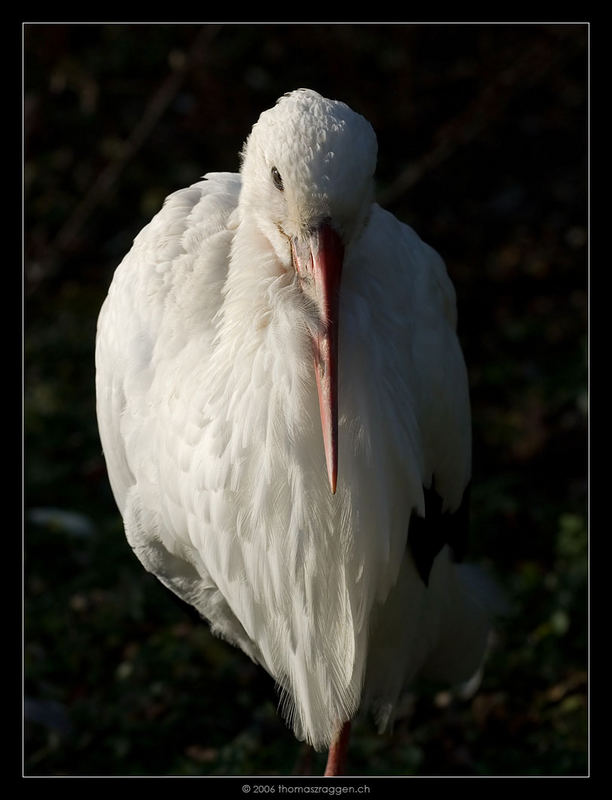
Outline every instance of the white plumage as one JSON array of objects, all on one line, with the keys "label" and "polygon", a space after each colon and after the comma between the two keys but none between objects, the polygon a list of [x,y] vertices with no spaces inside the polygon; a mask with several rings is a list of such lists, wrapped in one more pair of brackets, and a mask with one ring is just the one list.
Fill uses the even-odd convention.
[{"label": "white plumage", "polygon": [[[99,318],[96,355],[99,429],[115,499],[122,514],[129,543],[144,566],[209,620],[213,631],[241,648],[272,675],[283,691],[282,709],[297,735],[319,748],[328,746],[361,706],[371,706],[382,729],[390,723],[402,689],[421,671],[454,683],[469,678],[482,661],[489,620],[477,574],[454,561],[452,547],[442,541],[429,574],[416,563],[416,550],[407,545],[410,517],[426,515],[424,486],[442,499],[445,522],[461,506],[470,477],[470,416],[466,371],[456,335],[455,294],[442,260],[414,231],[372,202],[377,141],[369,123],[342,103],[328,100],[308,89],[286,95],[259,119],[245,145],[241,174],[209,173],[203,180],[170,196],[117,269]],[[304,259],[312,267],[331,241],[340,248],[339,340],[329,363],[312,350],[325,345],[328,322],[315,278],[303,271]],[[337,388],[319,398],[316,384],[337,361]],[[325,430],[325,412],[337,404],[337,446]]]}]

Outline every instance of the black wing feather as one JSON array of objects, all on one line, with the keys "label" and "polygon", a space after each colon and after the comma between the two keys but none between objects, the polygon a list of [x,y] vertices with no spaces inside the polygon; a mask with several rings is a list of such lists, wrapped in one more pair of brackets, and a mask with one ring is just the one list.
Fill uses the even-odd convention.
[{"label": "black wing feather", "polygon": [[450,546],[454,562],[461,562],[466,554],[468,541],[470,484],[466,487],[460,507],[454,512],[442,512],[442,499],[435,489],[435,480],[429,489],[424,487],[425,517],[412,513],[408,533],[408,544],[417,570],[426,587],[434,560],[446,543]]}]

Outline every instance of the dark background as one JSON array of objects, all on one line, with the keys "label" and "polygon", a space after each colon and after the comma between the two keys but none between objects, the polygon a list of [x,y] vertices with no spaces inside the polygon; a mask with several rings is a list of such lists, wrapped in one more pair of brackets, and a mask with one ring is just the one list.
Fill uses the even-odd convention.
[{"label": "dark background", "polygon": [[460,335],[470,373],[474,423],[472,559],[485,565],[507,590],[511,609],[499,628],[479,693],[466,700],[426,685],[409,698],[392,737],[378,737],[366,719],[355,726],[347,771],[356,775],[578,775],[587,768],[587,88],[588,30],[586,25],[114,25],[38,24],[24,27],[25,235],[25,774],[35,775],[321,774],[325,758],[298,744],[277,716],[275,686],[247,657],[211,637],[206,626],[187,615],[131,555],[109,488],[95,423],[93,359],[96,317],[116,265],[167,194],[210,171],[237,170],[240,145],[261,112],[287,91],[304,85],[346,102],[370,120],[379,137],[378,199],[441,253],[458,292]]}]

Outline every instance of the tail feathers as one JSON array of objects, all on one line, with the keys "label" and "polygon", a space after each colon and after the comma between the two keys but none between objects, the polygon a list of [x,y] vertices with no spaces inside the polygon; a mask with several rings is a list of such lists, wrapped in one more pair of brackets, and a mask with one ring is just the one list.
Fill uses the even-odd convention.
[{"label": "tail feathers", "polygon": [[365,697],[366,705],[370,707],[380,732],[389,729],[397,715],[402,696],[419,675],[462,691],[474,692],[479,685],[482,665],[490,638],[494,616],[504,612],[505,602],[500,590],[486,573],[474,565],[453,563],[447,546],[436,557],[427,589],[408,558],[403,565],[398,583],[381,609],[372,634]]},{"label": "tail feathers", "polygon": [[490,577],[477,566],[468,564],[453,564],[447,553],[443,553],[439,559],[432,576],[431,593],[432,617],[438,617],[433,627],[436,632],[435,640],[423,667],[423,675],[431,679],[443,681],[452,685],[471,681],[479,671],[485,656],[494,617],[504,612],[505,602],[501,591]]}]

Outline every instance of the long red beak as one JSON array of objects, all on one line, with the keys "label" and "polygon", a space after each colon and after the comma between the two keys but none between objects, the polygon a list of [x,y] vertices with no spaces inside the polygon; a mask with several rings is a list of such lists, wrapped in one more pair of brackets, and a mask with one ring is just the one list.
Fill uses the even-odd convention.
[{"label": "long red beak", "polygon": [[306,243],[293,239],[293,256],[303,290],[318,305],[322,326],[313,336],[315,369],[326,463],[331,492],[336,492],[338,461],[338,341],[339,295],[344,253],[344,247],[340,237],[326,221],[311,233]]}]

